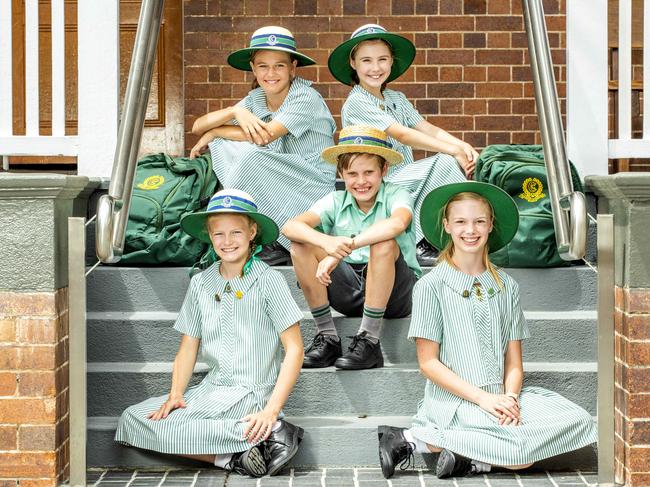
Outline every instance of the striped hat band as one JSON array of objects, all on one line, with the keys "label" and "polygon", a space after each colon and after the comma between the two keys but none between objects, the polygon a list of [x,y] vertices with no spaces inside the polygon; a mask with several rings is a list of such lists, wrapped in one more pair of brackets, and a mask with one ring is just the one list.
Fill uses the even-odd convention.
[{"label": "striped hat band", "polygon": [[257,206],[254,201],[242,197],[231,195],[214,195],[209,202],[207,210],[209,212],[222,210],[222,211],[247,213],[252,212],[257,212]]},{"label": "striped hat band", "polygon": [[380,139],[364,135],[351,135],[353,136],[341,137],[338,145],[368,145],[382,147],[392,149],[392,145],[385,140]]},{"label": "striped hat band", "polygon": [[387,33],[387,30],[380,26],[376,24],[370,25],[365,25],[359,28],[351,34],[351,39],[352,39],[358,36],[381,33],[379,34]]},{"label": "striped hat band", "polygon": [[296,44],[294,38],[290,36],[282,34],[260,34],[262,35],[252,36],[250,43],[250,48],[271,47],[279,47],[288,49],[296,52]]}]

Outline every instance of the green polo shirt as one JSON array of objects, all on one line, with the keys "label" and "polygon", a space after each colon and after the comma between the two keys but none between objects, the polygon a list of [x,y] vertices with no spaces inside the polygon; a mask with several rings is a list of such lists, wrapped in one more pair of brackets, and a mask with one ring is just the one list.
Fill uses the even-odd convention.
[{"label": "green polo shirt", "polygon": [[[382,182],[374,204],[366,214],[361,211],[352,195],[346,191],[334,191],[315,203],[309,210],[319,216],[321,221],[320,228],[327,235],[354,237],[378,221],[389,218],[397,208],[406,208],[413,214],[413,200],[408,191],[400,186],[390,183]],[[415,232],[412,221],[406,230],[395,238],[406,263],[419,278],[422,273],[416,257],[416,251]],[[366,246],[356,249],[348,256],[344,260],[352,264],[363,264],[369,261],[370,247]]]}]

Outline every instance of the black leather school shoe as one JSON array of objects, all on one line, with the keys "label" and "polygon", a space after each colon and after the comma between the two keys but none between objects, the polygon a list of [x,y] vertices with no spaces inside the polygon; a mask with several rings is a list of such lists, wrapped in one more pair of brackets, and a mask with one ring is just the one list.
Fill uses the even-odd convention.
[{"label": "black leather school shoe", "polygon": [[331,366],[342,354],[341,342],[338,336],[320,333],[315,336],[311,345],[304,354],[303,368],[321,368]]},{"label": "black leather school shoe", "polygon": [[299,445],[302,440],[304,433],[304,429],[280,419],[281,424],[280,428],[272,432],[268,439],[263,443],[266,450],[266,456],[268,463],[268,475],[272,476],[278,474],[290,461],[294,457],[298,450]]},{"label": "black leather school shoe", "polygon": [[408,469],[413,463],[413,455],[415,448],[414,444],[407,441],[403,434],[404,428],[399,428],[383,425],[378,427],[379,449],[380,464],[383,476],[387,479],[391,478],[395,471],[395,467],[398,466],[403,470]]},{"label": "black leather school shoe", "polygon": [[257,255],[261,260],[270,266],[289,265],[291,261],[289,252],[278,242],[274,242],[274,243],[263,246],[262,251]]},{"label": "black leather school shoe", "polygon": [[347,370],[357,370],[383,367],[384,361],[379,342],[374,343],[367,337],[365,331],[351,338],[352,342],[348,348],[348,350],[342,357],[338,358],[334,364],[336,368]]},{"label": "black leather school shoe", "polygon": [[232,458],[225,468],[227,470],[243,475],[248,475],[252,477],[262,477],[267,473],[268,469],[265,457],[264,445],[258,444],[246,451],[233,454]]},{"label": "black leather school shoe", "polygon": [[429,267],[434,265],[439,254],[438,250],[433,247],[423,238],[417,245],[416,250],[416,257],[419,264],[424,267]]},{"label": "black leather school shoe", "polygon": [[461,477],[477,473],[476,468],[471,459],[458,454],[454,453],[447,449],[443,449],[440,454],[437,462],[436,471],[436,476],[441,479],[452,477]]}]

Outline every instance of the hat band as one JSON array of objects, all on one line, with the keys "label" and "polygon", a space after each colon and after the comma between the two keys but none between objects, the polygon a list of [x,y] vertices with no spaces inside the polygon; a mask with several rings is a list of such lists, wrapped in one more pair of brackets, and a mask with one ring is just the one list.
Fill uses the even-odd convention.
[{"label": "hat band", "polygon": [[212,211],[223,210],[249,213],[250,212],[257,212],[257,206],[253,201],[236,196],[226,195],[220,195],[212,198],[209,203],[207,209],[208,212]]},{"label": "hat band", "polygon": [[384,140],[372,137],[361,135],[356,135],[352,136],[344,137],[339,139],[339,145],[365,145],[382,147],[387,148],[392,148],[391,144]]},{"label": "hat band", "polygon": [[386,33],[388,32],[384,29],[377,26],[370,26],[372,27],[367,27],[358,31],[356,31],[352,34],[351,39],[355,38],[356,37],[364,35],[381,33],[382,34]]},{"label": "hat band", "polygon": [[267,35],[261,35],[252,37],[250,43],[250,48],[271,47],[279,47],[295,51],[297,52],[295,40],[289,36],[278,34],[271,34]]}]

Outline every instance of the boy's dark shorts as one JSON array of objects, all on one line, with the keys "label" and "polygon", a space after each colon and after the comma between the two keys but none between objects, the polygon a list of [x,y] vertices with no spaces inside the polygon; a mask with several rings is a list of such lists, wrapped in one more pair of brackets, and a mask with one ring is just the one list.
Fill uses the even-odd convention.
[{"label": "boy's dark shorts", "polygon": [[[332,281],[327,288],[328,297],[331,307],[344,315],[353,317],[362,316],[365,299],[365,291],[367,264],[351,264],[342,260],[330,275]],[[408,267],[401,253],[395,264],[395,280],[392,292],[389,298],[384,316],[388,318],[399,318],[407,316],[411,313],[412,303],[412,290],[417,280],[415,273]]]}]

